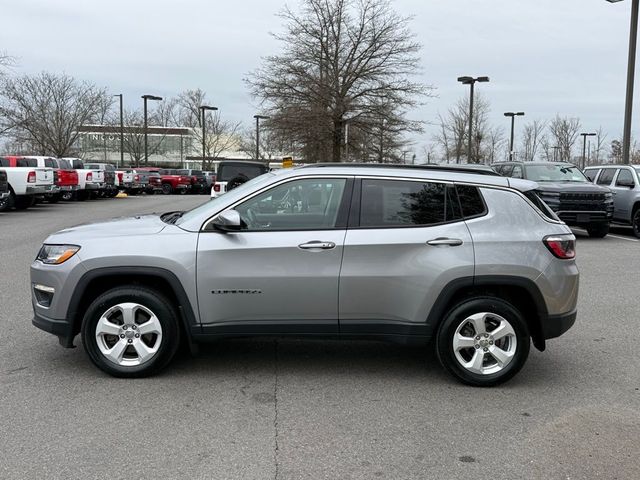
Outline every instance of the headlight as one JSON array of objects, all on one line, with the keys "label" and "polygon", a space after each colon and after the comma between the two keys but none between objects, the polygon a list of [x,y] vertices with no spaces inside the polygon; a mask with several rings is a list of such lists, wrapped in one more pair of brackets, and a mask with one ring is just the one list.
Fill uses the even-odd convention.
[{"label": "headlight", "polygon": [[44,244],[41,248],[37,256],[36,260],[42,261],[45,264],[54,264],[52,265],[62,264],[78,252],[81,247],[74,245],[50,245]]}]

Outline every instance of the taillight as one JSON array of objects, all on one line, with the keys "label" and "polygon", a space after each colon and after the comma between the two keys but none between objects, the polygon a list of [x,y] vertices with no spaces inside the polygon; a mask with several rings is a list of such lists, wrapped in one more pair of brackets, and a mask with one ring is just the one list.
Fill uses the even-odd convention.
[{"label": "taillight", "polygon": [[86,180],[88,181],[92,181],[92,174],[90,171],[88,174],[87,172]]},{"label": "taillight", "polygon": [[575,258],[575,236],[571,235],[559,235],[557,236],[549,236],[544,238],[543,242],[545,245],[554,256],[560,259],[571,259]]},{"label": "taillight", "polygon": [[213,185],[213,188],[215,192],[220,192],[220,184],[217,184],[217,183]]},{"label": "taillight", "polygon": [[28,174],[27,182],[30,183],[36,183],[36,172],[34,171],[30,171]]},{"label": "taillight", "polygon": [[134,181],[138,182],[139,180],[139,175],[135,175],[134,180]]}]

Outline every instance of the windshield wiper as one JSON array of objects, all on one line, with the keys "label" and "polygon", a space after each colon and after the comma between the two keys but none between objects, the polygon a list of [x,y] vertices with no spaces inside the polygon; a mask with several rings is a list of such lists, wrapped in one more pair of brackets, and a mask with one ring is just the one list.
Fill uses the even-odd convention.
[{"label": "windshield wiper", "polygon": [[185,212],[183,211],[174,211],[172,212],[168,212],[164,214],[160,217],[162,221],[169,224],[173,224],[181,217],[182,217]]}]

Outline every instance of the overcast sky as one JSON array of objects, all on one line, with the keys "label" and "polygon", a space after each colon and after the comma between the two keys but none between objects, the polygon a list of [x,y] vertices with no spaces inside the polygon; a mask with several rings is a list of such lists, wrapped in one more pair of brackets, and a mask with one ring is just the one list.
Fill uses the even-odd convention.
[{"label": "overcast sky", "polygon": [[[207,92],[210,104],[218,106],[225,119],[249,123],[256,109],[242,79],[260,64],[261,57],[278,52],[279,44],[269,35],[282,29],[278,13],[286,3],[282,0],[173,0],[111,0],[105,3],[74,0],[3,0],[1,9],[0,50],[19,58],[13,73],[64,72],[106,87],[114,93],[124,93],[126,106],[137,107],[142,93],[172,96],[186,89],[201,88]],[[411,114],[413,118],[430,122],[469,91],[455,81],[459,75],[489,75],[492,81],[479,87],[492,105],[491,122],[509,127],[503,111],[524,110],[528,120],[552,118],[555,114],[580,117],[585,130],[594,130],[601,126],[609,133],[609,140],[622,134],[630,9],[630,0],[615,4],[602,0],[391,0],[399,14],[415,16],[411,26],[422,46],[423,81],[436,87],[436,96]],[[428,127],[415,149],[430,139],[435,129]],[[286,2],[295,8],[297,0]]]}]

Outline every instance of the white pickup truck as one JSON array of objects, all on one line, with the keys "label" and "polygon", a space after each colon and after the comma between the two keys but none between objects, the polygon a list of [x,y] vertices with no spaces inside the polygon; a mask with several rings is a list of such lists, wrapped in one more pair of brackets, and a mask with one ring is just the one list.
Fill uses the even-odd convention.
[{"label": "white pickup truck", "polygon": [[0,157],[0,168],[6,173],[9,189],[9,200],[1,204],[1,208],[5,210],[13,208],[21,210],[27,209],[34,204],[36,196],[43,196],[58,190],[54,183],[54,173],[52,169],[24,167],[12,167],[11,165],[15,159],[11,157]]},{"label": "white pickup truck", "polygon": [[72,168],[76,170],[78,174],[78,183],[79,187],[76,198],[81,201],[90,198],[96,198],[100,192],[105,189],[105,174],[103,170],[95,169],[89,169],[85,168],[83,161],[78,158],[65,157],[64,160],[68,160],[71,164]]}]

